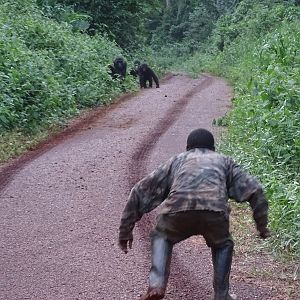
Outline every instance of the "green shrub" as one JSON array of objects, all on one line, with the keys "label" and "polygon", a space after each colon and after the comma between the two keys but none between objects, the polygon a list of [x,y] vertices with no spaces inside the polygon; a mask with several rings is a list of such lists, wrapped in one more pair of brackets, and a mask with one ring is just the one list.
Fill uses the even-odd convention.
[{"label": "green shrub", "polygon": [[0,85],[1,89],[0,98],[0,130],[22,129],[29,131],[38,130],[39,127],[47,128],[52,124],[56,124],[77,113],[81,108],[105,104],[125,89],[129,90],[135,87],[134,79],[129,78],[122,84],[111,79],[108,73],[107,65],[121,52],[117,46],[106,38],[98,35],[91,37],[85,34],[74,32],[72,26],[66,23],[60,24],[44,16],[36,6],[35,1],[25,1],[9,1],[0,4]]},{"label": "green shrub", "polygon": [[[255,41],[256,47],[252,48],[248,46],[246,52],[241,51],[245,46],[236,39],[234,50],[231,45],[218,57],[219,63],[223,63],[222,72],[237,82],[233,110],[230,114],[227,138],[223,142],[222,149],[227,153],[234,156],[264,183],[271,206],[270,213],[271,226],[275,234],[270,242],[276,250],[285,250],[296,255],[300,255],[300,189],[299,185],[300,177],[300,101],[300,45],[299,20],[282,23],[280,29],[275,29],[262,39],[258,37]],[[233,63],[235,56],[237,64]],[[254,46],[253,41],[248,44]],[[232,59],[228,59],[232,55]]]},{"label": "green shrub", "polygon": [[251,172],[264,184],[267,196],[270,201],[270,224],[274,233],[273,237],[269,242],[275,251],[300,256],[300,106],[300,33],[299,29],[300,19],[300,8],[291,3],[284,4],[272,1],[246,0],[241,2],[234,12],[220,18],[206,45],[202,45],[200,50],[191,57],[181,64],[181,68],[195,74],[206,71],[228,78],[235,87],[235,96],[233,100],[233,108],[225,118],[213,121],[215,125],[219,124],[228,126],[227,134],[223,137],[220,147],[221,151],[232,156]]}]

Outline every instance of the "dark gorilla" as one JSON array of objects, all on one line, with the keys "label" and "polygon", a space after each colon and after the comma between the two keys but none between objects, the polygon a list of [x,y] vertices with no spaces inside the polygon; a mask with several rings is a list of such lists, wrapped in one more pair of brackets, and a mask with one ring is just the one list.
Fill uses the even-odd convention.
[{"label": "dark gorilla", "polygon": [[147,80],[149,83],[149,88],[152,88],[152,83],[153,83],[152,79],[154,80],[156,84],[156,88],[159,88],[159,82],[158,78],[152,69],[145,63],[142,63],[138,69],[138,73],[140,85],[141,88],[147,88]]},{"label": "dark gorilla", "polygon": [[114,60],[113,64],[109,65],[110,72],[108,73],[113,77],[111,78],[115,79],[119,77],[122,79],[124,79],[126,77],[127,63],[124,59],[123,57],[118,57]]}]

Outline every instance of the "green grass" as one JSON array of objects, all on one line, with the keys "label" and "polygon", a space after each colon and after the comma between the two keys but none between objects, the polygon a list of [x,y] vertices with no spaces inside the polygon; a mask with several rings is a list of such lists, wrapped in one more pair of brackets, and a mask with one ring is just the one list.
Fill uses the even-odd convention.
[{"label": "green grass", "polygon": [[[227,126],[227,134],[222,138],[220,150],[224,153],[233,157],[251,173],[257,177],[265,187],[265,191],[270,203],[270,226],[274,234],[268,243],[273,252],[291,258],[300,258],[300,121],[300,33],[299,29],[300,17],[300,8],[289,5],[276,4],[266,1],[250,1],[246,0],[232,16],[226,16],[220,20],[205,49],[196,53],[181,64],[181,68],[194,75],[206,71],[226,78],[234,86],[235,96],[232,100],[233,108],[229,114],[219,120],[215,120],[215,125]],[[218,49],[217,44],[222,35],[224,42],[223,52]]]},{"label": "green grass", "polygon": [[7,132],[0,133],[0,137],[1,141],[0,146],[0,165],[8,161],[13,158],[25,153],[33,147],[40,142],[44,140],[48,137],[48,131],[36,132],[33,134],[15,131]]}]

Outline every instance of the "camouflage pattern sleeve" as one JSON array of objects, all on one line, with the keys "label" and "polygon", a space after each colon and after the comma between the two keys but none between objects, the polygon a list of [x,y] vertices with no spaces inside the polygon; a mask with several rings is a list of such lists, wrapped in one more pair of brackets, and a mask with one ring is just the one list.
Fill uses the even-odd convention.
[{"label": "camouflage pattern sleeve", "polygon": [[136,222],[140,220],[143,214],[150,212],[163,202],[168,195],[170,190],[170,171],[172,160],[170,159],[167,163],[160,166],[154,171],[140,181],[132,188],[128,201],[122,214],[120,227],[119,228],[119,240],[127,240],[132,239],[132,231],[134,227]]},{"label": "camouflage pattern sleeve", "polygon": [[228,196],[238,202],[249,202],[253,212],[253,217],[256,224],[256,227],[259,232],[263,231],[267,227],[268,219],[268,203],[265,197],[262,186],[258,183],[256,179],[241,169],[238,165],[231,161],[230,171],[228,182]]}]

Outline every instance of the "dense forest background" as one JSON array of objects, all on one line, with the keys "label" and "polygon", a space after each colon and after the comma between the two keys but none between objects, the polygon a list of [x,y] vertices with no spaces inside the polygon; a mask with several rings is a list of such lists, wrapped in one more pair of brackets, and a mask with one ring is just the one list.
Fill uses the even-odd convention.
[{"label": "dense forest background", "polygon": [[134,77],[128,76],[122,84],[108,75],[108,66],[116,56],[121,55],[126,59],[130,69],[135,59],[148,62],[160,76],[170,70],[183,70],[195,76],[205,71],[227,78],[235,88],[232,111],[221,119],[215,121],[216,125],[229,127],[219,147],[221,151],[234,157],[264,183],[271,206],[271,225],[274,235],[269,242],[275,251],[300,257],[300,87],[300,0],[191,0],[141,1],[133,0],[112,1],[96,0],[75,1],[71,0],[0,0],[0,161],[4,162],[21,153],[63,126],[69,118],[86,109],[109,104],[117,95],[138,89]]}]

